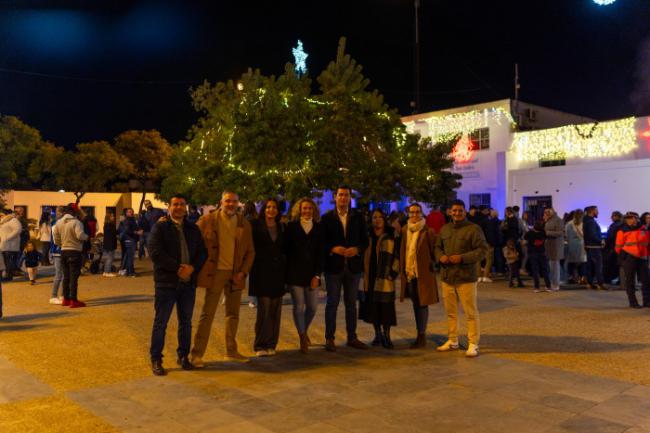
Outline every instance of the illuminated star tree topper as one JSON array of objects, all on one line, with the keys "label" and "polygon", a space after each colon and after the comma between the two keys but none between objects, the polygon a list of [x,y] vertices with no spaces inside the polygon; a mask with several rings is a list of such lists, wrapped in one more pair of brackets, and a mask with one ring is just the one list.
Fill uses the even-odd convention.
[{"label": "illuminated star tree topper", "polygon": [[306,61],[308,55],[303,49],[303,44],[301,40],[298,40],[296,47],[292,49],[292,53],[294,57],[295,61],[295,70],[298,75],[302,75],[307,72]]}]

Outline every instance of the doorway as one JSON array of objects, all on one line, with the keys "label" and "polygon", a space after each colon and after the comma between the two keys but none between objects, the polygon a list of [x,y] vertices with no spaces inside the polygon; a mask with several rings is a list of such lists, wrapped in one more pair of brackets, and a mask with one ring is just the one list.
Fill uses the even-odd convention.
[{"label": "doorway", "polygon": [[523,210],[528,213],[528,224],[531,225],[538,221],[542,221],[543,217],[544,209],[552,207],[552,196],[532,196],[528,197],[524,196],[523,199]]}]

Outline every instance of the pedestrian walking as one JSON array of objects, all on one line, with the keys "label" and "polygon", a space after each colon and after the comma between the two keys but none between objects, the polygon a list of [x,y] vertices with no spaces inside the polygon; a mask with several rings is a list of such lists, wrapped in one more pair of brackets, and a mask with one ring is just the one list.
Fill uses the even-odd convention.
[{"label": "pedestrian walking", "polygon": [[82,222],[76,217],[78,214],[78,207],[75,203],[71,203],[65,208],[63,217],[55,225],[53,231],[53,238],[56,245],[60,246],[61,250],[61,257],[63,269],[63,300],[61,305],[73,308],[86,307],[85,303],[78,300],[78,281],[81,271],[83,261],[82,254],[83,242],[87,240],[88,236],[84,231]]},{"label": "pedestrian walking", "polygon": [[172,195],[168,207],[169,217],[164,221],[156,222],[150,232],[148,248],[153,263],[154,271],[155,298],[154,302],[155,314],[152,331],[150,353],[153,374],[159,376],[167,374],[162,364],[166,330],[174,305],[176,305],[178,324],[177,364],[184,370],[190,370],[195,367],[188,358],[191,344],[191,329],[192,317],[195,301],[197,276],[207,257],[207,251],[199,228],[186,220],[187,204],[185,197],[181,195]]},{"label": "pedestrian walking", "polygon": [[630,308],[641,308],[636,296],[636,288],[635,286],[637,277],[641,284],[643,307],[650,307],[650,278],[648,270],[648,244],[650,240],[650,236],[646,227],[640,222],[637,212],[626,212],[624,219],[624,223],[618,232],[616,238],[615,249],[619,255],[619,259],[623,270],[624,280],[623,284],[626,290]]},{"label": "pedestrian walking", "polygon": [[335,209],[328,212],[322,217],[323,240],[325,260],[325,274],[327,297],[325,316],[326,328],[326,351],[336,351],[335,340],[337,311],[342,293],[344,298],[347,339],[347,346],[358,349],[367,349],[367,345],[359,340],[356,333],[357,323],[357,293],[363,273],[363,262],[362,257],[368,245],[368,236],[365,220],[361,212],[350,208],[352,191],[348,186],[339,186],[335,193]]},{"label": "pedestrian walking", "polygon": [[311,343],[308,333],[309,327],[316,313],[318,304],[318,292],[321,282],[323,249],[322,232],[320,221],[320,214],[317,204],[310,198],[304,197],[295,204],[291,213],[291,219],[286,228],[284,248],[287,260],[286,273],[286,283],[292,298],[294,323],[299,336],[300,346],[300,351],[306,354]]},{"label": "pedestrian walking", "polygon": [[25,245],[23,252],[23,257],[28,279],[29,279],[31,285],[35,285],[36,283],[37,274],[39,265],[42,259],[42,255],[37,251],[33,242],[29,240]]},{"label": "pedestrian walking", "polygon": [[458,334],[458,301],[462,304],[467,323],[469,345],[465,355],[469,357],[475,357],[479,355],[480,330],[479,315],[477,304],[477,282],[478,276],[477,263],[483,259],[488,247],[482,231],[479,226],[467,221],[466,216],[465,203],[461,200],[453,200],[451,208],[452,222],[445,225],[436,239],[435,244],[435,255],[441,266],[441,274],[442,290],[447,317],[448,329],[448,340],[436,350],[445,351],[459,349]]},{"label": "pedestrian walking", "polygon": [[544,232],[546,236],[545,247],[545,253],[549,261],[551,288],[554,291],[558,291],[560,287],[560,261],[564,259],[564,225],[563,221],[557,214],[553,208],[546,208],[544,211]]},{"label": "pedestrian walking", "polygon": [[395,305],[395,281],[399,275],[399,241],[401,232],[396,238],[394,228],[389,225],[387,218],[381,209],[376,209],[372,212],[371,221],[372,225],[369,236],[370,244],[364,254],[364,298],[360,304],[359,317],[366,322],[373,325],[375,332],[375,337],[371,345],[390,349],[394,347],[390,334],[391,328],[397,325]]},{"label": "pedestrian walking", "polygon": [[432,230],[425,225],[421,204],[413,203],[407,208],[409,217],[407,225],[402,228],[399,258],[400,284],[400,303],[406,298],[411,298],[416,324],[417,335],[415,341],[409,346],[413,349],[426,347],[426,333],[429,311],[428,306],[439,302],[437,285],[434,267],[435,257],[434,245],[436,236]]},{"label": "pedestrian walking", "polygon": [[131,208],[125,208],[123,212],[124,218],[119,227],[119,232],[120,240],[123,242],[124,248],[121,253],[124,255],[123,268],[120,272],[120,275],[131,277],[136,277],[134,261],[135,259],[136,247],[139,237],[143,232],[138,226],[137,222],[134,215],[134,210]]},{"label": "pedestrian walking", "polygon": [[276,348],[279,340],[282,306],[282,299],[286,291],[285,280],[286,258],[284,253],[285,231],[284,225],[280,221],[279,202],[275,199],[268,199],[262,205],[258,218],[252,222],[252,233],[255,252],[255,258],[250,272],[249,281],[250,293],[258,300],[255,328],[254,350],[257,356],[272,356],[276,354]]},{"label": "pedestrian walking", "polygon": [[221,198],[221,205],[219,209],[200,218],[197,225],[201,231],[209,256],[198,276],[197,285],[205,288],[205,296],[191,354],[193,364],[197,367],[203,366],[203,360],[216,310],[222,295],[225,297],[225,334],[226,352],[225,361],[247,362],[248,358],[238,351],[236,336],[239,322],[240,302],[246,279],[254,260],[255,254],[250,223],[242,215],[237,213],[239,198],[235,192],[223,191]]}]

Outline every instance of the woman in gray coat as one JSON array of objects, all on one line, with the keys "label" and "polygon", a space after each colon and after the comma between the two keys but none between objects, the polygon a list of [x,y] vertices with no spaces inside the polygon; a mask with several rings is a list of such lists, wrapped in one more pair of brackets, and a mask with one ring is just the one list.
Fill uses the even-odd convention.
[{"label": "woman in gray coat", "polygon": [[564,257],[564,224],[562,220],[556,213],[554,209],[547,207],[544,211],[544,227],[547,238],[545,242],[545,249],[549,260],[551,281],[551,289],[555,291],[559,290],[560,278],[560,262]]},{"label": "woman in gray coat", "polygon": [[584,246],[584,240],[583,225],[582,221],[584,214],[583,210],[578,209],[573,212],[573,218],[565,225],[565,233],[567,241],[567,247],[565,261],[567,264],[567,272],[569,276],[569,283],[574,284],[578,283],[582,284],[586,283],[584,271],[584,265],[586,262],[586,252]]}]

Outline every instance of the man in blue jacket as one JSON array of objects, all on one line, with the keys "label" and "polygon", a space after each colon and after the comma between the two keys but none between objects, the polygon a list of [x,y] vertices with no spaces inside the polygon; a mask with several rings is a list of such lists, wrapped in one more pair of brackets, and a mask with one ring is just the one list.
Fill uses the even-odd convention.
[{"label": "man in blue jacket", "polygon": [[346,186],[341,186],[336,189],[335,197],[336,207],[324,215],[321,221],[325,260],[325,274],[327,297],[325,316],[326,324],[326,351],[336,351],[334,340],[336,329],[336,318],[342,290],[344,297],[347,338],[347,346],[359,349],[367,349],[366,345],[357,338],[356,330],[357,320],[357,292],[363,272],[363,254],[368,245],[368,235],[365,221],[362,214],[350,208],[351,198],[351,189]]},{"label": "man in blue jacket", "polygon": [[176,303],[178,320],[178,364],[186,371],[194,368],[188,357],[191,344],[191,323],[196,291],[196,277],[207,258],[207,251],[199,228],[186,220],[187,202],[183,196],[175,195],[170,199],[169,210],[169,218],[154,225],[149,237],[149,250],[154,268],[155,296],[155,317],[153,325],[150,351],[153,375],[161,376],[166,374],[162,361],[166,328],[174,306]]},{"label": "man in blue jacket", "polygon": [[[604,290],[603,263],[603,241],[600,227],[595,220],[598,216],[598,210],[597,206],[589,206],[584,209],[583,226],[585,248],[587,256],[587,277],[588,283],[591,289]],[[595,278],[597,285],[593,283]]]}]

